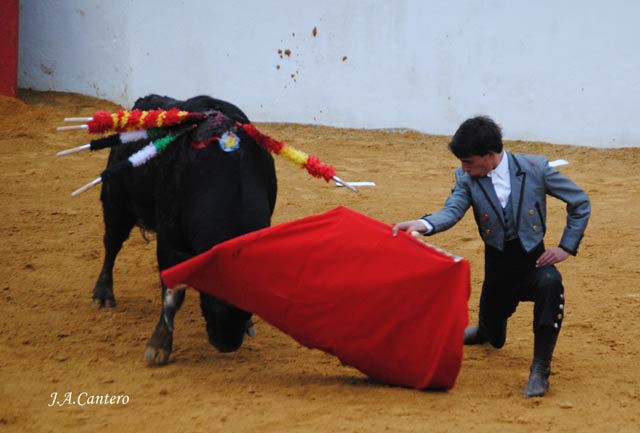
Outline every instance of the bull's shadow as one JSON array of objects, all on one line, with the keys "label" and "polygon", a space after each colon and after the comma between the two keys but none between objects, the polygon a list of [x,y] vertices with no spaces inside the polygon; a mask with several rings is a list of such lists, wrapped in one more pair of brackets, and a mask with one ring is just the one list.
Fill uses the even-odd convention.
[{"label": "bull's shadow", "polygon": [[[136,101],[134,109],[146,110],[178,108],[185,111],[211,114],[210,119],[197,125],[185,132],[161,154],[140,167],[128,169],[103,181],[101,195],[105,230],[104,239],[105,257],[93,294],[93,306],[112,308],[116,306],[112,276],[116,257],[134,226],[155,232],[157,239],[157,262],[161,271],[203,252],[223,241],[269,226],[276,199],[277,183],[273,159],[268,151],[256,144],[235,122],[249,123],[247,116],[233,104],[206,96],[199,96],[183,101],[164,96],[150,95]],[[200,293],[200,303],[210,343],[222,352],[236,351],[241,345],[252,314],[229,305],[211,296]],[[159,320],[147,345],[145,357],[149,365],[165,365],[169,360],[173,343],[173,319],[184,300],[185,290],[170,290],[162,283],[162,307]],[[108,168],[124,161],[149,143],[149,138],[112,147],[107,164]],[[239,146],[230,149],[218,143],[220,137],[230,130],[239,138]]]}]

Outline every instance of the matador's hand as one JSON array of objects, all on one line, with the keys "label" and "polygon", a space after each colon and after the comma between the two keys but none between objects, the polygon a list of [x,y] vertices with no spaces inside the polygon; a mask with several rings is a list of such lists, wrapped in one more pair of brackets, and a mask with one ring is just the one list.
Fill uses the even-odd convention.
[{"label": "matador's hand", "polygon": [[393,236],[397,236],[398,231],[414,232],[422,233],[426,232],[426,228],[424,224],[417,220],[410,221],[406,221],[398,223],[393,226],[392,231]]},{"label": "matador's hand", "polygon": [[569,253],[563,249],[559,247],[554,247],[548,249],[540,256],[536,262],[536,267],[541,267],[555,264],[561,262],[565,260],[569,257]]}]

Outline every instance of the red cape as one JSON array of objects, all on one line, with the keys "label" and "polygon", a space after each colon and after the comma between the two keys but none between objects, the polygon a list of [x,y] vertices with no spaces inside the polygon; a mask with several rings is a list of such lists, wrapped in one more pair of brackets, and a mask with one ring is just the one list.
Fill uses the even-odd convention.
[{"label": "red cape", "polygon": [[253,232],[217,245],[209,251],[162,272],[162,278],[168,287],[185,284],[259,316],[306,347],[319,349],[337,356],[343,363],[354,367],[370,377],[386,383],[416,388],[449,389],[454,386],[462,361],[464,329],[468,323],[467,303],[470,290],[469,262],[445,253],[402,231],[394,238],[389,226],[342,206],[328,212]]}]

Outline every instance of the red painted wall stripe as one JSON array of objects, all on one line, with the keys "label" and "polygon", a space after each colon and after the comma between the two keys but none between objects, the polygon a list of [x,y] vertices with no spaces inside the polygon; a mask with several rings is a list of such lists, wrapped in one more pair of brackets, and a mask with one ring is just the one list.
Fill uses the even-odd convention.
[{"label": "red painted wall stripe", "polygon": [[17,88],[18,43],[19,4],[19,0],[2,0],[0,3],[0,29],[2,29],[2,37],[0,37],[0,95],[15,97]]}]

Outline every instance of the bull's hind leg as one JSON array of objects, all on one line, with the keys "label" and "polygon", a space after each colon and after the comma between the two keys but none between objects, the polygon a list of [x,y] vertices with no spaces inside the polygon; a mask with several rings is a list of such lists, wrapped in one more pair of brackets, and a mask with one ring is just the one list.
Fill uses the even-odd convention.
[{"label": "bull's hind leg", "polygon": [[123,214],[122,210],[111,211],[111,208],[116,206],[104,204],[103,208],[105,225],[104,244],[105,255],[103,265],[95,286],[93,290],[93,306],[97,308],[101,308],[105,306],[112,308],[116,306],[116,303],[113,291],[113,269],[117,255],[121,249],[123,244],[127,239],[136,221],[133,216]]}]

